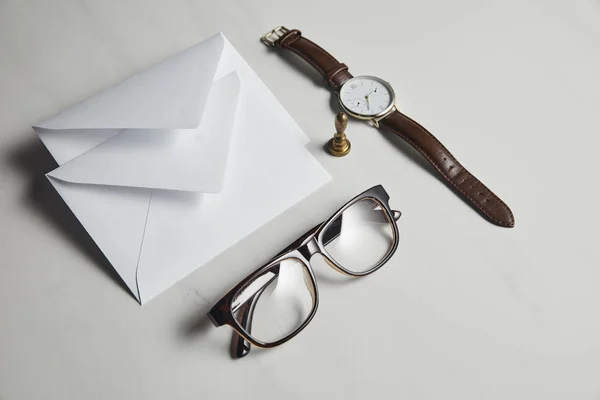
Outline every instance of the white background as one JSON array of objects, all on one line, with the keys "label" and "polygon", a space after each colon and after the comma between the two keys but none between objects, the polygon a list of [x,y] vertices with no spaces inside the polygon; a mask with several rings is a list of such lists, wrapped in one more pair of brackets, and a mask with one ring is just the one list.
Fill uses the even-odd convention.
[{"label": "white background", "polygon": [[[600,4],[599,0],[543,1],[539,0],[307,1],[285,3],[281,1],[32,1],[0,0],[0,399],[232,399],[237,397],[276,399],[580,399],[600,400],[600,291],[598,150],[600,146]],[[313,140],[309,148],[335,178],[333,182],[144,306],[139,307],[43,175],[56,166],[29,126],[144,68],[217,32],[222,30]],[[314,321],[298,337],[277,350],[255,350],[242,361],[229,358],[230,329],[210,327],[203,315],[225,290],[355,194],[379,182],[390,192],[392,207],[402,210],[400,249],[390,263],[372,276],[358,280],[341,279],[320,264],[316,266],[322,302]],[[401,109],[429,128],[478,177],[510,205],[516,216],[515,229],[501,229],[486,222],[435,177],[419,156],[400,141],[356,120],[347,127],[353,147],[351,155],[337,160],[321,149],[333,132],[333,117],[339,108],[316,74],[295,58],[268,51],[257,38],[280,23],[298,29],[350,66],[352,73],[379,75],[394,85]]]}]

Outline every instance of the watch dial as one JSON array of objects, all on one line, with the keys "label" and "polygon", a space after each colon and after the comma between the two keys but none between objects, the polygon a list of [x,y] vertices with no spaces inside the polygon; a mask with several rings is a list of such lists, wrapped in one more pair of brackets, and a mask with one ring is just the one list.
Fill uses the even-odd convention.
[{"label": "watch dial", "polygon": [[394,103],[394,97],[392,88],[388,83],[379,78],[367,76],[358,76],[345,82],[340,91],[340,100],[343,106],[349,111],[354,114],[367,117],[378,115],[390,109]]}]

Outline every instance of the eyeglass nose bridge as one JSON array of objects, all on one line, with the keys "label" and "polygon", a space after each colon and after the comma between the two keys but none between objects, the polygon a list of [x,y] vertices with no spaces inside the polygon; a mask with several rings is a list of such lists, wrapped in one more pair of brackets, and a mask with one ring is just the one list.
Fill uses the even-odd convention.
[{"label": "eyeglass nose bridge", "polygon": [[296,250],[308,261],[310,261],[310,260],[314,254],[321,253],[321,251],[319,247],[317,238],[318,237],[314,236]]}]

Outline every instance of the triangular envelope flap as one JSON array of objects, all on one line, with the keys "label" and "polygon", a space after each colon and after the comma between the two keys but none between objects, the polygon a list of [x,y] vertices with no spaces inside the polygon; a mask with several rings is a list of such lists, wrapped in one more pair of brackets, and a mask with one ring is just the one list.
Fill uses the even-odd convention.
[{"label": "triangular envelope flap", "polygon": [[47,129],[36,126],[33,128],[43,143],[59,165],[61,165],[86,152],[103,142],[123,131],[123,129],[75,129],[61,130]]},{"label": "triangular envelope flap", "polygon": [[195,129],[166,130],[158,129],[128,129],[114,136],[48,174],[53,177],[65,181],[76,183],[138,187],[184,191],[195,191],[216,193],[220,191],[226,167],[229,146],[240,90],[240,82],[237,73],[233,72],[213,83],[203,117],[199,127]]},{"label": "triangular envelope flap", "polygon": [[206,99],[222,52],[224,41],[222,35],[218,34],[143,71],[76,105],[43,122],[37,126],[48,129],[165,129],[189,129],[198,127]]}]

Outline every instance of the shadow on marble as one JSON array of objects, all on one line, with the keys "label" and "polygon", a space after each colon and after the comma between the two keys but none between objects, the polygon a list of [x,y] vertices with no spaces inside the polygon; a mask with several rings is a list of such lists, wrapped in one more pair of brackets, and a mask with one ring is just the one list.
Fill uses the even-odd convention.
[{"label": "shadow on marble", "polygon": [[128,288],[89,235],[48,180],[45,174],[56,168],[57,164],[39,139],[31,131],[22,133],[21,137],[29,138],[8,152],[8,164],[29,182],[28,187],[23,196],[24,202],[32,211],[38,215],[59,234],[65,237],[110,279],[128,293],[131,294]]},{"label": "shadow on marble", "polygon": [[215,327],[209,319],[207,314],[211,307],[203,307],[201,310],[195,309],[192,315],[184,319],[181,325],[180,333],[182,338],[187,339],[191,339],[204,334],[210,329]]},{"label": "shadow on marble", "polygon": [[[178,331],[179,338],[185,341],[196,341],[200,338],[205,338],[211,330],[216,330],[217,328],[212,324],[207,314],[212,306],[212,302],[210,306],[202,307],[198,309],[194,309],[194,312],[190,315],[183,318]],[[231,345],[229,343],[222,348],[223,354],[224,356],[230,352]],[[220,327],[224,330],[228,327]]]}]

